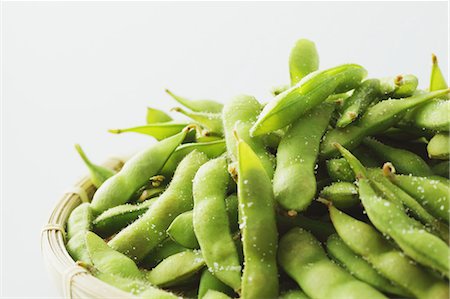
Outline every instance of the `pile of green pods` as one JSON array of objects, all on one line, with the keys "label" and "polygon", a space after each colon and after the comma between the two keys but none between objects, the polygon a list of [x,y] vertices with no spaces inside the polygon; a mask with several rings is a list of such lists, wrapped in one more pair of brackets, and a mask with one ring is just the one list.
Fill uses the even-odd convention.
[{"label": "pile of green pods", "polygon": [[301,38],[295,45],[289,59],[290,84],[272,89],[274,97],[263,104],[250,95],[238,95],[224,104],[211,100],[190,100],[168,91],[169,96],[182,106],[173,108],[181,120],[174,120],[167,112],[148,107],[146,124],[130,128],[109,130],[113,133],[135,132],[153,137],[152,145],[132,156],[117,173],[91,162],[78,144],[76,148],[89,170],[92,181],[97,189],[90,203],[83,203],[72,211],[67,223],[67,250],[76,262],[98,279],[140,298],[418,298],[449,299],[449,211],[450,195],[449,172],[449,150],[450,108],[449,89],[433,54],[430,86],[419,90],[418,79],[409,73],[382,78],[367,78],[367,71],[358,64],[345,64],[321,70],[315,43]]}]

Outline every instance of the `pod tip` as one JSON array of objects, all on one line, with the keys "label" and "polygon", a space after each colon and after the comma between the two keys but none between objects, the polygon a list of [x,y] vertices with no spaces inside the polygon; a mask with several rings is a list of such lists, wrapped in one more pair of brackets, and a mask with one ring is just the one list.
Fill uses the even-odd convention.
[{"label": "pod tip", "polygon": [[122,133],[122,130],[120,129],[108,129],[108,131],[109,133],[118,134]]},{"label": "pod tip", "polygon": [[432,54],[432,64],[438,64],[437,56],[433,53]]}]

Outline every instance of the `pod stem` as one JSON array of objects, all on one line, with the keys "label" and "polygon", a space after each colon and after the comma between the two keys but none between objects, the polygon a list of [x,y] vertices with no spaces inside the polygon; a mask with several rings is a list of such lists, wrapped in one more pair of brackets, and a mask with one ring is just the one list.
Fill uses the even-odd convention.
[{"label": "pod stem", "polygon": [[394,180],[394,176],[396,172],[395,168],[393,164],[389,162],[385,162],[382,168],[383,175],[389,179],[390,181]]},{"label": "pod stem", "polygon": [[93,164],[90,160],[86,155],[85,153],[79,144],[75,144],[75,148],[79,155],[85,163],[87,165],[92,166]]}]

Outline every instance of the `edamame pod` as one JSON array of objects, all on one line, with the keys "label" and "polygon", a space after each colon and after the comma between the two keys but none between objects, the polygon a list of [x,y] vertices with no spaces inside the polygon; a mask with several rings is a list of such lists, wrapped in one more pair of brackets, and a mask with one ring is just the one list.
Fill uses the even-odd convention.
[{"label": "edamame pod", "polygon": [[146,123],[148,124],[161,123],[169,122],[173,120],[172,117],[171,117],[164,112],[158,109],[150,107],[147,107],[146,119]]},{"label": "edamame pod", "polygon": [[445,95],[450,91],[448,90],[441,90],[417,95],[408,98],[397,100],[388,100],[382,101],[369,108],[359,121],[344,128],[336,128],[327,132],[321,144],[320,154],[322,158],[330,158],[337,154],[337,149],[332,145],[337,142],[350,150],[358,146],[364,137],[376,134],[385,130],[399,122],[404,112],[425,102],[434,98]]},{"label": "edamame pod", "polygon": [[328,222],[312,219],[309,218],[301,214],[298,214],[294,216],[284,215],[277,214],[277,222],[279,229],[280,233],[285,232],[295,227],[299,227],[306,230],[310,232],[317,238],[321,241],[325,241],[331,234],[335,233],[334,227]]},{"label": "edamame pod", "polygon": [[75,148],[80,156],[87,167],[89,171],[92,184],[97,188],[98,188],[109,178],[115,174],[115,171],[100,165],[97,165],[91,162],[84,152],[79,144],[75,144]]},{"label": "edamame pod", "polygon": [[293,228],[280,239],[278,258],[280,265],[287,273],[291,277],[295,280],[306,294],[313,299],[318,298],[387,298],[369,285],[356,279],[344,270],[328,259],[320,244],[311,234],[300,228]]},{"label": "edamame pod", "polygon": [[397,80],[399,80],[398,86],[392,94],[391,96],[394,98],[401,98],[408,97],[414,94],[418,85],[418,80],[416,76],[412,75],[400,75],[402,76],[397,76]]},{"label": "edamame pod", "polygon": [[393,239],[404,252],[413,259],[422,264],[438,271],[448,277],[449,275],[449,265],[450,251],[447,245],[437,237],[427,232],[421,224],[406,215],[403,209],[377,196],[374,190],[371,188],[367,179],[363,179],[358,181],[360,197],[369,218],[376,228]]},{"label": "edamame pod", "polygon": [[222,134],[223,132],[223,126],[222,122],[221,113],[215,113],[197,112],[187,111],[179,107],[174,107],[176,108],[172,108],[172,110],[180,113],[190,118],[204,127],[210,132],[213,132],[218,134]]},{"label": "edamame pod", "polygon": [[330,201],[337,207],[341,209],[347,209],[355,206],[359,204],[358,189],[353,183],[347,182],[335,182],[330,185],[325,187],[320,193],[320,197],[321,197]]},{"label": "edamame pod", "polygon": [[118,206],[112,208],[107,210],[98,216],[92,223],[93,231],[99,235],[104,238],[108,237],[118,232],[125,227],[130,224],[134,221],[141,215],[145,213],[151,206],[157,198],[152,198],[140,204],[136,205],[126,204]]},{"label": "edamame pod", "polygon": [[193,151],[184,158],[180,163],[170,184],[166,190],[155,202],[150,209],[137,220],[117,234],[114,238],[109,241],[109,245],[114,249],[127,255],[137,261],[141,260],[154,248],[166,238],[166,230],[175,218],[180,214],[193,209],[192,188],[192,181],[197,170],[208,160],[205,154],[197,151]]},{"label": "edamame pod", "polygon": [[440,162],[432,167],[434,174],[444,177],[449,178],[450,174],[450,161],[448,160],[446,161]]},{"label": "edamame pod", "polygon": [[200,271],[205,265],[204,260],[200,251],[187,250],[170,256],[165,259],[145,275],[148,281],[154,285],[165,287],[179,285]]},{"label": "edamame pod", "polygon": [[237,231],[239,227],[238,222],[238,199],[236,194],[231,194],[225,199],[225,203],[229,221],[230,229],[231,232],[235,232]]},{"label": "edamame pod", "polygon": [[229,296],[221,292],[214,290],[208,290],[204,296],[203,298],[208,299],[232,299]]},{"label": "edamame pod", "polygon": [[168,234],[170,238],[182,246],[187,248],[194,249],[200,249],[196,236],[194,232],[193,221],[193,211],[188,211],[177,216],[170,225],[167,230],[167,234]]},{"label": "edamame pod", "polygon": [[418,80],[416,76],[412,75],[399,75],[394,77],[389,77],[380,79],[380,91],[384,98],[392,97],[393,98],[399,98],[408,97],[414,94],[416,90],[418,84]]},{"label": "edamame pod", "polygon": [[355,181],[355,177],[353,172],[348,163],[344,158],[337,158],[335,159],[331,159],[326,161],[326,165],[328,174],[332,179],[334,181],[353,182]]},{"label": "edamame pod", "polygon": [[358,118],[362,114],[365,112],[369,105],[376,101],[380,98],[380,83],[378,79],[370,79],[364,81],[361,85],[356,88],[353,93],[344,103],[342,109],[341,117],[337,120],[336,126],[341,128],[346,126]]},{"label": "edamame pod", "polygon": [[132,127],[120,129],[112,129],[108,130],[110,133],[117,134],[132,132],[151,136],[155,138],[155,139],[159,141],[166,138],[173,136],[180,132],[188,125],[187,123],[169,122],[162,123],[154,123],[141,126]]},{"label": "edamame pod", "polygon": [[449,223],[449,216],[450,190],[449,186],[439,180],[423,177],[418,177],[403,175],[394,175],[389,172],[389,167],[384,167],[383,169],[394,184],[398,186],[413,197],[432,215]]},{"label": "edamame pod", "polygon": [[370,225],[353,218],[330,205],[329,208],[331,219],[339,235],[348,247],[367,261],[382,275],[400,287],[405,291],[420,299],[430,298],[443,299],[448,298],[450,294],[448,284],[443,280],[433,275],[420,266],[415,263],[398,250],[395,247]]},{"label": "edamame pod", "polygon": [[[402,125],[406,126],[410,126],[412,125],[422,130],[427,130],[425,129],[441,132],[449,132],[450,122],[448,115],[450,114],[450,101],[440,99],[436,99],[424,105],[422,105],[411,111],[406,114],[402,121]],[[445,97],[445,94],[440,96]]]},{"label": "edamame pod", "polygon": [[429,90],[431,91],[435,90],[444,89],[448,87],[447,83],[444,77],[438,64],[438,60],[436,56],[437,55],[432,54],[432,70],[431,72]]},{"label": "edamame pod", "polygon": [[236,131],[240,138],[250,145],[253,151],[257,154],[270,178],[273,178],[274,166],[274,159],[266,150],[263,137],[251,137],[249,131],[252,125],[256,120],[262,108],[260,103],[253,97],[248,95],[240,95],[233,98],[225,104],[222,114],[224,126],[225,137],[228,153],[233,163],[237,161],[237,142],[234,135],[234,131]]},{"label": "edamame pod", "polygon": [[326,243],[328,253],[341,265],[350,272],[353,276],[362,281],[367,283],[380,290],[387,293],[399,295],[403,298],[407,298],[411,295],[402,289],[394,285],[388,280],[382,276],[366,261],[360,256],[353,252],[342,240],[337,234],[333,234],[328,239]]},{"label": "edamame pod", "polygon": [[288,88],[289,90],[290,85],[286,84],[282,84],[284,85],[279,85],[272,87],[270,91],[272,94],[272,95],[276,96],[281,93],[287,90]]},{"label": "edamame pod", "polygon": [[278,241],[275,214],[273,193],[270,178],[265,170],[261,161],[251,147],[241,139],[238,139],[238,148],[237,152],[238,162],[238,192],[240,227],[241,231],[244,256],[244,266],[242,280],[242,289],[241,294],[242,298],[273,298],[278,296],[278,275],[276,258]]},{"label": "edamame pod", "polygon": [[239,256],[229,228],[229,221],[226,209],[225,201],[227,186],[229,182],[229,175],[227,171],[227,165],[225,157],[220,157],[206,163],[200,168],[195,176],[193,183],[193,194],[194,200],[193,221],[194,229],[208,269],[219,279],[237,291],[241,288],[241,266],[239,260]]},{"label": "edamame pod", "polygon": [[168,257],[177,253],[185,251],[189,249],[182,246],[171,239],[169,238],[164,240],[148,253],[146,257],[138,264],[144,268],[151,269],[163,260]]},{"label": "edamame pod", "polygon": [[138,278],[142,276],[140,271],[136,264],[130,258],[123,254],[114,250],[107,245],[101,238],[94,233],[88,231],[85,235],[86,241],[86,245],[89,255],[94,266],[102,272],[108,273],[113,275],[117,275],[125,277],[131,277]]},{"label": "edamame pod", "polygon": [[305,39],[299,39],[291,51],[289,59],[289,69],[291,81],[291,86],[296,85],[302,78],[311,73],[315,71],[319,68],[319,56],[315,45],[312,41]]},{"label": "edamame pod", "polygon": [[[198,242],[194,229],[193,224],[193,211],[189,211],[179,215],[171,224],[168,229],[167,232],[171,239],[186,248],[195,249],[200,249]],[[235,232],[238,228],[238,203],[237,196],[233,194],[229,196],[225,199],[226,211],[228,216],[230,229],[231,232]]]},{"label": "edamame pod", "polygon": [[450,136],[447,134],[437,134],[430,140],[427,146],[427,148],[428,156],[432,159],[437,159],[448,160],[450,156]]},{"label": "edamame pod", "polygon": [[197,112],[218,113],[222,112],[223,104],[217,102],[212,100],[190,100],[186,98],[176,95],[167,89],[165,91],[175,100],[182,105],[191,110]]},{"label": "edamame pod", "polygon": [[163,176],[167,178],[171,178],[174,172],[178,165],[183,159],[187,155],[191,152],[195,150],[203,153],[207,155],[211,159],[215,158],[223,154],[226,150],[226,145],[225,140],[221,139],[216,141],[195,143],[188,143],[178,146],[165,164],[160,172]]},{"label": "edamame pod", "polygon": [[289,291],[280,295],[279,299],[310,299],[303,291],[299,290],[292,290],[290,291]]},{"label": "edamame pod", "polygon": [[281,141],[277,153],[277,166],[273,180],[273,190],[276,200],[284,209],[291,210],[302,211],[306,209],[313,199],[316,193],[316,179],[315,175],[316,163],[321,139],[327,127],[334,108],[333,104],[324,103],[301,117],[290,127]]},{"label": "edamame pod", "polygon": [[431,228],[432,232],[436,232],[442,239],[448,242],[449,238],[449,227],[435,218],[412,197],[385,177],[380,169],[368,169],[368,176],[374,188],[385,198],[394,203],[401,204],[408,208],[413,215],[425,225]]},{"label": "edamame pod", "polygon": [[177,134],[153,145],[147,149],[136,154],[129,160],[125,164],[121,170],[102,184],[94,195],[91,205],[92,209],[97,215],[110,208],[126,203],[137,190],[147,183],[150,178],[159,172],[174,150],[181,144],[191,127],[187,127]]},{"label": "edamame pod", "polygon": [[400,173],[404,174],[408,174],[416,176],[429,176],[433,174],[431,169],[425,161],[419,156],[412,152],[402,149],[392,147],[384,144],[372,138],[364,138],[363,144],[369,148],[381,159],[383,159],[383,162],[391,162]]},{"label": "edamame pod", "polygon": [[198,294],[198,299],[203,299],[206,294],[209,290],[219,291],[220,292],[228,295],[233,296],[234,293],[232,289],[214,276],[208,269],[204,269],[200,279]]},{"label": "edamame pod", "polygon": [[297,84],[279,95],[266,105],[255,123],[250,130],[251,136],[256,136],[271,132],[292,123],[301,116],[324,101],[332,94],[345,92],[355,88],[366,75],[366,70],[360,66],[355,64],[346,64],[319,72],[312,73],[304,78]]},{"label": "edamame pod", "polygon": [[83,262],[78,262],[77,264],[82,267],[88,270],[93,276],[106,283],[140,298],[151,299],[157,298],[160,299],[181,299],[177,296],[176,295],[164,290],[156,288],[146,281],[140,279],[125,277],[114,275],[100,271],[94,267]]},{"label": "edamame pod", "polygon": [[68,241],[66,245],[67,250],[71,257],[76,261],[81,260],[90,263],[90,258],[86,247],[85,236],[86,232],[90,231],[92,226],[92,220],[93,218],[89,203],[83,203],[76,207],[71,213],[68,219],[67,226],[67,237]]}]

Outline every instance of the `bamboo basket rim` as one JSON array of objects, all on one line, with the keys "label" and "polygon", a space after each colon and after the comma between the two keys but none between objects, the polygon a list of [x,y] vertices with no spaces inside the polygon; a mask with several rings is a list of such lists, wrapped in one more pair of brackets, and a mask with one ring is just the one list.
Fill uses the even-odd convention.
[{"label": "bamboo basket rim", "polygon": [[[137,297],[105,283],[91,275],[88,271],[77,265],[68,252],[65,245],[65,229],[68,217],[74,208],[84,202],[90,202],[96,189],[89,177],[85,174],[74,186],[64,193],[61,199],[56,203],[48,220],[41,232],[41,253],[46,263],[47,267],[56,280],[62,293],[65,298],[137,298]],[[102,165],[108,168],[118,170],[123,166],[125,159],[121,157],[111,157]]]}]

